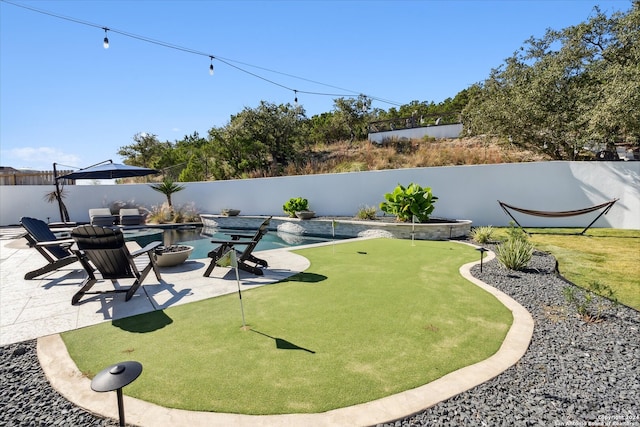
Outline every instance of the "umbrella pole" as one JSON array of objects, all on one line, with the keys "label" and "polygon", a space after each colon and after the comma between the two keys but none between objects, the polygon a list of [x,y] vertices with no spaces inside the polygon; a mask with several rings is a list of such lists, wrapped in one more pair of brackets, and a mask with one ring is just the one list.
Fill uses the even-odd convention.
[{"label": "umbrella pole", "polygon": [[58,204],[61,222],[65,222],[65,220],[63,216],[63,213],[59,183],[57,175],[56,163],[54,161],[53,166],[54,181],[56,190],[56,197]]}]

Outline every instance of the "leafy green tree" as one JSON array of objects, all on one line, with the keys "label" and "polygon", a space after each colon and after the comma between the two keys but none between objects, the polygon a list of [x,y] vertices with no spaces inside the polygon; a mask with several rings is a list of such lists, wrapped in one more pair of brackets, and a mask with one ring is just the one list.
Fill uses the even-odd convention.
[{"label": "leafy green tree", "polygon": [[317,143],[324,143],[329,144],[338,142],[345,139],[349,138],[349,134],[344,124],[340,119],[335,112],[327,112],[312,116],[308,123],[308,132],[310,140]]},{"label": "leafy green tree", "polygon": [[209,130],[209,139],[210,147],[213,156],[213,160],[210,166],[210,171],[215,179],[228,179],[237,178],[251,171],[264,168],[267,163],[265,156],[266,149],[260,142],[246,137],[241,126],[237,124],[230,123],[224,128],[213,128]]},{"label": "leafy green tree", "polygon": [[368,124],[370,117],[371,104],[372,100],[364,95],[359,95],[357,99],[351,98],[338,98],[334,100],[334,106],[335,114],[348,131],[350,142],[360,139],[366,139],[368,132]]},{"label": "leafy green tree", "polygon": [[139,133],[133,136],[134,144],[121,147],[118,151],[118,155],[125,158],[124,163],[136,166],[153,168],[158,167],[157,163],[162,158],[164,153],[167,149],[171,149],[171,143],[161,143],[155,134]]},{"label": "leafy green tree", "polygon": [[488,134],[500,136],[516,145],[545,152],[557,159],[576,159],[582,147],[595,143],[611,145],[618,140],[638,141],[640,117],[639,40],[640,19],[638,13],[640,2],[635,1],[629,14],[617,13],[608,18],[596,6],[594,15],[587,22],[561,30],[547,30],[545,36],[539,39],[532,38],[500,67],[492,71],[488,79],[472,88],[471,98],[463,113],[465,127],[473,134]]},{"label": "leafy green tree", "polygon": [[251,167],[256,167],[263,170],[269,169],[274,170],[286,165],[295,160],[298,149],[304,145],[306,127],[305,125],[306,119],[304,110],[301,106],[283,105],[276,105],[262,101],[256,109],[246,108],[238,114],[232,117],[227,129],[227,137],[232,139],[235,145],[244,146],[243,152],[247,155]]}]

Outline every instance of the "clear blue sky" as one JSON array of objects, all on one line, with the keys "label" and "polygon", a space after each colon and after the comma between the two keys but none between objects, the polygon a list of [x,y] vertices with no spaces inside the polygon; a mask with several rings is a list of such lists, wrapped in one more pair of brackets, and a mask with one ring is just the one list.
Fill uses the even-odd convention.
[{"label": "clear blue sky", "polygon": [[[632,0],[462,1],[137,1],[39,1],[9,0],[9,1],[98,26],[97,28],[25,9],[0,0],[0,165],[19,168],[50,169],[53,162],[82,168],[110,158],[119,163],[118,148],[131,144],[136,133],[147,132],[173,142],[197,131],[204,137],[212,126],[222,126],[245,107],[256,108],[262,100],[278,104],[295,102],[293,90],[348,95],[363,94],[405,105],[413,100],[439,102],[484,79],[531,36],[541,37],[547,28],[561,29],[587,20],[597,4],[607,13],[630,10]],[[298,100],[309,116],[332,110],[334,97],[298,93]],[[110,49],[103,49],[104,27],[181,47],[197,53],[189,53],[109,32]],[[222,58],[243,69],[279,84],[275,85],[214,60],[215,74],[209,76],[210,54]],[[395,105],[376,101],[373,106],[387,110]]]}]

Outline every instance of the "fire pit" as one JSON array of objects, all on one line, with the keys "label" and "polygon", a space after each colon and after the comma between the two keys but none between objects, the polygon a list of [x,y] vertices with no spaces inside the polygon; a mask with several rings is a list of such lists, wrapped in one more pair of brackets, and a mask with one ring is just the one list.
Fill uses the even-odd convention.
[{"label": "fire pit", "polygon": [[182,245],[172,245],[168,246],[161,246],[157,248],[155,253],[156,257],[156,262],[159,267],[170,267],[178,265],[184,262],[190,255],[194,249],[192,246]]}]

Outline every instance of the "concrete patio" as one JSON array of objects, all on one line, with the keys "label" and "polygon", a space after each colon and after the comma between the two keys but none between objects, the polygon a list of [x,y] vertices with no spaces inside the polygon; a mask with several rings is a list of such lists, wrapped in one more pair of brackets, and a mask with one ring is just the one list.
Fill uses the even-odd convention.
[{"label": "concrete patio", "polygon": [[[32,280],[24,280],[25,273],[48,263],[35,249],[28,248],[25,238],[15,238],[25,231],[20,228],[1,228],[0,233],[0,296],[1,300],[0,331],[0,345],[37,338],[104,322],[196,301],[238,291],[234,272],[228,268],[215,268],[210,277],[203,277],[204,268],[210,259],[190,260],[176,267],[161,268],[162,282],[158,282],[153,274],[149,274],[132,299],[126,303],[123,294],[86,295],[78,305],[71,305],[71,300],[86,274],[78,262]],[[307,259],[286,250],[280,249],[262,252],[261,257],[267,260],[270,266],[262,277],[240,271],[241,287],[245,289],[277,282],[289,276],[305,270],[310,265]],[[97,283],[92,290],[104,290],[113,289],[111,281]],[[126,286],[129,282],[125,280],[122,284]]]}]

